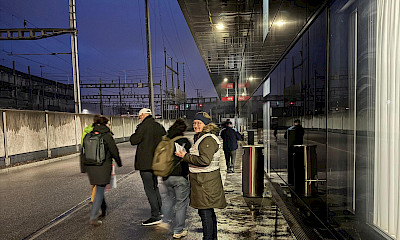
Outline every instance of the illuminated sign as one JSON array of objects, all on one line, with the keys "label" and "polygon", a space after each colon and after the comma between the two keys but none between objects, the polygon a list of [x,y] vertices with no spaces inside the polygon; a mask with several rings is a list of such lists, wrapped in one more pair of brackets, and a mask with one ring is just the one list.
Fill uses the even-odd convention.
[{"label": "illuminated sign", "polygon": [[233,101],[234,99],[234,97],[233,96],[230,96],[226,97],[222,97],[221,100],[224,101]]},{"label": "illuminated sign", "polygon": [[251,85],[250,84],[249,82],[244,82],[246,83],[238,83],[238,87],[241,88],[247,88]]},{"label": "illuminated sign", "polygon": [[251,98],[248,96],[239,96],[238,99],[240,101],[245,101]]},{"label": "illuminated sign", "polygon": [[233,83],[222,83],[221,86],[221,88],[226,89],[233,89]]}]

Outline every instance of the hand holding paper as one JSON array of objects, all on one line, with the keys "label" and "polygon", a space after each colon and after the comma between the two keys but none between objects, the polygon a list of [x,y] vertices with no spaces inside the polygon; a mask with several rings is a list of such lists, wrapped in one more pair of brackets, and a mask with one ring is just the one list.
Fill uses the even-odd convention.
[{"label": "hand holding paper", "polygon": [[185,144],[182,146],[175,142],[175,146],[176,152],[178,152],[182,151],[186,152],[185,148],[184,147]]},{"label": "hand holding paper", "polygon": [[186,153],[186,148],[185,150],[184,145],[182,146],[177,143],[175,143],[175,146],[176,150],[175,155],[182,158],[184,157]]}]

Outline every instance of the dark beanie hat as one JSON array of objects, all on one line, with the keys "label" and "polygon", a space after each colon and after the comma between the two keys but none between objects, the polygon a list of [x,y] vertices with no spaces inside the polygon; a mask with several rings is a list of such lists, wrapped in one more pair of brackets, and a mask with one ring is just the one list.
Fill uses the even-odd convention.
[{"label": "dark beanie hat", "polygon": [[194,119],[195,120],[199,120],[201,121],[206,125],[212,122],[211,121],[211,120],[207,118],[203,115],[203,112],[199,112],[195,114]]}]

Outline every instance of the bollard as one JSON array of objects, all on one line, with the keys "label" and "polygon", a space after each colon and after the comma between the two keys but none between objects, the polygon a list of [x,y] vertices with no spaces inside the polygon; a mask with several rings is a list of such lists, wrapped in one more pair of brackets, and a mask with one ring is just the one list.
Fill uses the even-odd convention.
[{"label": "bollard", "polygon": [[243,146],[244,152],[242,159],[242,188],[243,196],[248,197],[262,197],[264,188],[264,159],[262,151],[264,146],[260,145],[246,145],[248,146]]}]

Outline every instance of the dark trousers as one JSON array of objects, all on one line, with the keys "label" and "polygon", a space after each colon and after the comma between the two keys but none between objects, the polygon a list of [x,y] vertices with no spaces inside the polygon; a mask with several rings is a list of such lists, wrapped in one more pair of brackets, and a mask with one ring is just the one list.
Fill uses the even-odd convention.
[{"label": "dark trousers", "polygon": [[161,208],[162,202],[158,186],[157,176],[154,175],[152,171],[140,171],[140,173],[143,183],[145,192],[149,202],[151,209],[151,217],[156,218],[160,218],[161,212]]},{"label": "dark trousers", "polygon": [[231,151],[225,150],[224,149],[224,153],[227,167],[228,172],[230,170],[234,170],[234,167],[236,155],[236,150]]},{"label": "dark trousers", "polygon": [[212,240],[217,239],[217,222],[215,213],[213,208],[209,208],[211,209],[199,209],[198,211],[199,215],[201,218],[203,230],[203,240]]}]

